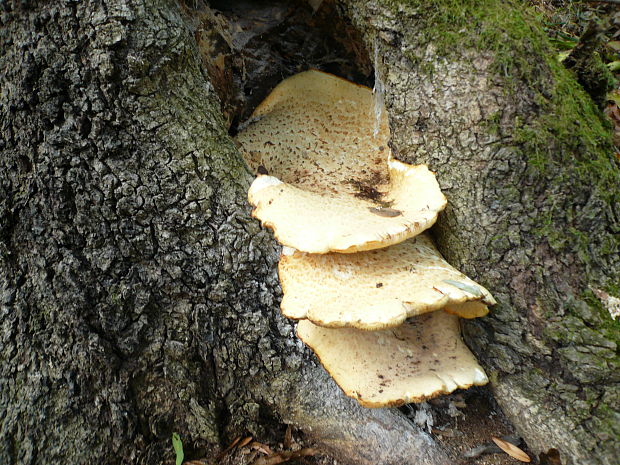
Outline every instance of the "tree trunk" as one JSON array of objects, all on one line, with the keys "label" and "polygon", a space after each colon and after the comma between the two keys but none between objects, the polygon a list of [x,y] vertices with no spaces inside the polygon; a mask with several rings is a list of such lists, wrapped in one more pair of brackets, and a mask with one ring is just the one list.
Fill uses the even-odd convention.
[{"label": "tree trunk", "polygon": [[376,73],[384,83],[394,151],[402,161],[429,163],[450,201],[435,230],[440,250],[451,263],[492,290],[499,303],[489,317],[465,323],[466,340],[491,373],[493,393],[505,412],[534,451],[560,450],[563,463],[612,465],[620,454],[620,388],[619,325],[609,314],[618,312],[620,292],[620,174],[603,117],[568,72],[558,64],[543,35],[519,3],[492,1],[466,3],[439,1],[430,7],[426,1],[346,1],[347,10],[378,58]]},{"label": "tree trunk", "polygon": [[[0,406],[0,463],[161,463],[171,460],[170,433],[182,430],[186,448],[197,453],[243,432],[262,435],[275,418],[297,426],[346,464],[447,464],[449,453],[393,409],[368,410],[345,398],[299,341],[278,311],[277,244],[250,217],[245,194],[252,178],[227,133],[216,94],[201,63],[189,9],[170,0],[84,2],[2,2],[0,134]],[[395,153],[404,160],[429,162],[451,202],[437,229],[438,242],[448,260],[492,290],[500,303],[491,316],[466,325],[467,340],[493,375],[493,390],[505,410],[536,452],[556,447],[567,464],[611,464],[618,452],[618,331],[606,310],[607,294],[618,296],[619,168],[605,151],[605,131],[591,103],[558,66],[542,59],[546,51],[539,31],[521,24],[521,16],[493,1],[483,2],[473,24],[465,7],[459,12],[416,6],[416,2],[370,2],[350,0],[339,5],[378,56],[377,73],[385,85]],[[443,29],[483,37],[470,48],[439,32]],[[527,68],[532,56],[542,58]]]},{"label": "tree trunk", "polygon": [[2,2],[2,157],[0,161],[0,300],[1,306],[0,373],[0,464],[85,463],[161,463],[172,459],[171,432],[180,430],[187,450],[196,452],[245,432],[261,434],[274,415],[302,427],[328,450],[352,463],[447,463],[445,453],[396,410],[364,410],[341,393],[294,335],[291,323],[281,317],[277,308],[280,292],[276,273],[277,245],[250,217],[245,194],[252,178],[227,133],[214,90],[202,67],[188,18],[174,1],[108,1],[104,2]]}]

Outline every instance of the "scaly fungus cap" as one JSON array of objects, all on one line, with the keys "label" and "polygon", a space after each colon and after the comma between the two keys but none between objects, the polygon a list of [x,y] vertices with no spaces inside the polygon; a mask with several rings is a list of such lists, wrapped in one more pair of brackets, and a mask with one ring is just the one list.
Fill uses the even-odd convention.
[{"label": "scaly fungus cap", "polygon": [[315,325],[308,320],[299,321],[297,332],[298,337],[313,350],[324,367],[348,397],[355,398],[363,407],[390,407],[423,400],[451,392],[458,388],[465,389],[473,385],[485,385],[488,381],[486,375],[460,337],[458,317],[439,311],[412,318],[399,327],[378,331],[364,331],[352,328],[326,328]]},{"label": "scaly fungus cap", "polygon": [[412,166],[390,158],[388,145],[389,129],[386,115],[381,116],[378,135],[374,135],[375,118],[372,90],[319,71],[308,71],[291,77],[280,83],[254,113],[248,125],[236,136],[247,163],[256,173],[266,171],[269,175],[259,175],[250,188],[248,198],[254,207],[253,216],[273,230],[276,238],[283,244],[308,253],[326,253],[332,251],[347,253],[373,249],[395,244],[418,234],[431,226],[446,203],[433,173],[424,165]]},{"label": "scaly fungus cap", "polygon": [[284,295],[281,305],[282,312],[287,317],[295,319],[308,319],[318,325],[328,327],[352,327],[369,330],[376,330],[400,325],[409,317],[444,308],[449,312],[468,318],[484,316],[488,311],[486,306],[495,304],[495,300],[488,291],[448,264],[441,256],[428,236],[424,234],[390,247],[352,254],[333,253],[320,255],[302,253],[286,249],[280,258],[279,275]]}]

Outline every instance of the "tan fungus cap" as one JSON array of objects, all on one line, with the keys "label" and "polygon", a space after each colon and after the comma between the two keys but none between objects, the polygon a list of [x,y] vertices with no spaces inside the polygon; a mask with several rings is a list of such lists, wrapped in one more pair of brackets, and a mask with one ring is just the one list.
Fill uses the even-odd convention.
[{"label": "tan fungus cap", "polygon": [[348,397],[355,398],[363,407],[384,407],[399,406],[406,403],[417,402],[443,394],[448,394],[459,388],[466,389],[473,385],[485,385],[488,381],[487,376],[460,337],[458,318],[445,312],[432,312],[409,320],[399,327],[378,331],[366,331],[350,328],[343,329],[323,328],[305,320],[299,322],[297,330],[298,337],[313,350],[325,368]]},{"label": "tan fungus cap", "polygon": [[247,163],[257,173],[266,171],[269,175],[259,175],[250,188],[248,198],[254,208],[253,214],[263,225],[273,229],[276,237],[282,244],[310,253],[343,252],[347,253],[378,248],[397,243],[418,234],[432,225],[447,203],[433,174],[425,165],[413,166],[389,158],[389,127],[384,111],[380,120],[379,132],[374,136],[375,117],[372,91],[367,88],[319,71],[307,71],[287,79],[280,84],[255,111],[248,125],[236,136]]},{"label": "tan fungus cap", "polygon": [[279,275],[284,295],[281,305],[283,315],[295,319],[308,319],[317,325],[329,327],[352,327],[369,330],[376,330],[400,325],[409,317],[444,308],[451,313],[468,318],[482,316],[488,313],[486,305],[492,305],[496,302],[488,291],[448,264],[441,256],[427,235],[423,234],[414,238],[391,247],[346,255],[334,253],[319,255],[302,253],[286,249],[280,258]]}]

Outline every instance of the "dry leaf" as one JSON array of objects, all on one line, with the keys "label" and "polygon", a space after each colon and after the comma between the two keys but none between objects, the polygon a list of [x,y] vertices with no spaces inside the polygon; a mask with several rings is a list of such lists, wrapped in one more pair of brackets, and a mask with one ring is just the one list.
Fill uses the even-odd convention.
[{"label": "dry leaf", "polygon": [[256,441],[253,441],[250,445],[249,447],[254,450],[257,450],[261,452],[266,455],[274,454],[273,453],[273,452],[268,445],[263,444]]},{"label": "dry leaf", "polygon": [[239,443],[238,448],[241,448],[245,446],[251,442],[252,440],[252,436],[249,436],[245,438]]},{"label": "dry leaf", "polygon": [[236,446],[239,441],[240,441],[241,437],[240,436],[236,438],[235,438],[229,446],[217,455],[216,460],[219,461]]},{"label": "dry leaf", "polygon": [[318,451],[312,448],[304,448],[297,451],[285,451],[276,453],[266,457],[261,457],[252,463],[252,465],[275,465],[291,460],[306,456],[310,456],[317,455]]},{"label": "dry leaf", "polygon": [[292,444],[292,430],[291,425],[288,425],[285,434],[284,438],[283,445],[285,449],[290,449]]},{"label": "dry leaf", "polygon": [[512,457],[522,462],[526,462],[527,463],[531,462],[530,457],[523,451],[518,447],[511,443],[501,439],[495,437],[491,437],[494,443],[506,453]]}]

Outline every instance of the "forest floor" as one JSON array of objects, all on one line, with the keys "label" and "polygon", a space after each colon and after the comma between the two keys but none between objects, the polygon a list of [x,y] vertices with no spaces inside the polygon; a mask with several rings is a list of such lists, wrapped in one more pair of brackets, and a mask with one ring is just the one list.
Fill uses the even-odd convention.
[{"label": "forest floor", "polygon": [[[499,448],[492,441],[492,437],[502,438],[511,442],[523,449],[530,457],[534,457],[533,463],[540,463],[520,440],[495,403],[487,388],[474,388],[467,391],[458,391],[448,396],[444,396],[416,406],[405,406],[402,410],[412,422],[428,432],[437,443],[455,452],[451,458],[454,465],[515,465],[517,461]],[[282,463],[293,465],[338,465],[338,461],[330,457],[303,437],[302,433],[284,425],[279,426],[280,437],[274,436],[258,439],[248,436],[244,438],[236,438],[227,449],[211,456],[192,461],[186,461],[184,465],[272,465]]]}]

